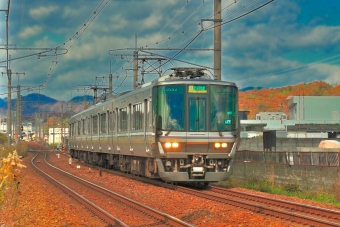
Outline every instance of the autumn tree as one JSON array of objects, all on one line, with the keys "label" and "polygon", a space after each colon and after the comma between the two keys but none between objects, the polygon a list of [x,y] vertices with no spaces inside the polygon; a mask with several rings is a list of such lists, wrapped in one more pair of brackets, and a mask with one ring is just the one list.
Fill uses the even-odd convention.
[{"label": "autumn tree", "polygon": [[7,192],[13,191],[14,193],[17,191],[19,183],[20,183],[20,168],[25,168],[26,166],[21,164],[21,162],[20,155],[19,157],[16,150],[14,150],[13,153],[9,153],[7,157],[8,158],[3,158],[1,162],[0,175],[0,205],[4,201],[6,193]]}]

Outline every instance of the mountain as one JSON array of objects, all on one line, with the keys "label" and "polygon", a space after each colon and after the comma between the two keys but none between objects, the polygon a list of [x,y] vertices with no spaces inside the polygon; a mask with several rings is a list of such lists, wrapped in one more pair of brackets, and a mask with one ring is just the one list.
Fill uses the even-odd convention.
[{"label": "mountain", "polygon": [[248,87],[244,88],[238,90],[241,92],[244,92],[254,90],[260,90],[265,88],[263,87]]},{"label": "mountain", "polygon": [[85,96],[77,96],[72,98],[69,102],[73,102],[77,103],[84,102],[85,99],[87,103],[88,102],[93,103],[93,96],[87,95]]},{"label": "mountain", "polygon": [[[84,109],[84,96],[73,97],[70,101],[66,102],[57,100],[49,97],[42,94],[33,93],[26,96],[22,96],[22,112],[23,118],[33,118],[35,114],[40,112],[41,114],[54,115],[58,115],[63,114],[66,116],[70,116]],[[7,112],[7,98],[3,99],[0,99],[0,111],[4,116]],[[87,94],[86,99],[87,106],[93,103],[93,97]],[[16,104],[17,100],[16,98],[12,100],[12,106],[13,112],[16,108]]]},{"label": "mountain", "polygon": [[[23,96],[22,99],[23,102],[37,102],[45,104],[54,104],[59,101],[41,94],[33,93],[26,96]],[[16,102],[16,99],[12,100],[15,102]]]},{"label": "mountain", "polygon": [[285,112],[289,117],[289,109],[287,105],[287,97],[290,96],[340,96],[340,85],[333,86],[325,82],[319,81],[314,81],[310,83],[302,83],[295,85],[291,85],[279,88],[271,88],[267,89],[265,88],[258,90],[259,89],[244,91],[246,92],[239,92],[239,110],[244,111],[250,111],[247,119],[255,119],[255,115],[260,112]]},{"label": "mountain", "polygon": [[[291,85],[279,88],[248,87],[239,90],[239,110],[244,111],[249,111],[248,119],[255,119],[255,115],[261,111],[276,112],[285,112],[289,117],[289,110],[287,104],[287,96],[340,96],[340,85],[333,86],[325,82],[319,81],[315,81],[310,83],[302,83],[295,85]],[[93,97],[89,95],[85,96],[77,96],[66,102],[56,100],[45,95],[33,93],[22,97],[23,102],[22,111],[23,118],[27,117],[32,119],[36,117],[36,113],[40,113],[44,115],[55,115],[60,116],[62,113],[64,117],[68,117],[83,110],[93,103]],[[7,98],[3,99],[0,99],[0,114],[6,115],[7,109]],[[13,110],[15,110],[16,99],[13,99],[12,106]],[[86,103],[83,102],[86,97]]]}]

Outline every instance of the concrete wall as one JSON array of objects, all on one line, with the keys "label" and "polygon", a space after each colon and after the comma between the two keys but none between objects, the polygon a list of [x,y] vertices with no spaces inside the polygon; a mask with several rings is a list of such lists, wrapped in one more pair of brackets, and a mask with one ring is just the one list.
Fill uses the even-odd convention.
[{"label": "concrete wall", "polygon": [[326,189],[331,190],[333,186],[334,182],[340,182],[340,167],[306,166],[299,166],[295,165],[291,166],[282,164],[268,163],[234,161],[232,178],[240,180],[250,180],[254,179],[261,180],[265,179],[271,182],[276,185],[294,184],[298,184],[300,187],[300,189]]},{"label": "concrete wall", "polygon": [[[319,143],[323,140],[326,140],[323,138],[276,138],[276,151],[297,151],[298,146],[299,147],[318,147]],[[248,150],[259,151],[263,151],[263,138],[242,138],[239,150]],[[335,140],[340,141],[340,139],[336,138]],[[275,151],[275,148],[272,148],[272,151]]]}]

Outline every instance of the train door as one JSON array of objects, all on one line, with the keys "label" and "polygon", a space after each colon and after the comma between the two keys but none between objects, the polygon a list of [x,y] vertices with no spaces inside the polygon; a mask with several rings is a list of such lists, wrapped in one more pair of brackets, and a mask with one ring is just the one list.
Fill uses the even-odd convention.
[{"label": "train door", "polygon": [[100,120],[99,118],[100,123],[99,132],[99,151],[103,152],[103,151],[107,152],[108,147],[107,146],[108,142],[108,138],[107,136],[108,130],[107,117],[109,112],[107,111],[108,112],[102,113],[100,115]]},{"label": "train door", "polygon": [[99,147],[99,130],[98,117],[100,115],[95,113],[92,117],[92,137],[91,135],[92,140],[92,144],[91,148],[93,152],[94,152],[98,151]]},{"label": "train door", "polygon": [[115,141],[115,111],[111,111],[109,112],[108,121],[109,134],[108,143],[108,149],[109,153],[113,153],[114,149]]},{"label": "train door", "polygon": [[144,113],[145,111],[144,118],[144,136],[145,146],[145,150],[148,154],[150,151],[150,144],[151,140],[150,139],[151,133],[150,129],[152,128],[151,125],[150,117],[151,113],[150,112],[151,102],[147,99],[145,99],[144,102]]},{"label": "train door", "polygon": [[208,132],[207,127],[208,123],[207,112],[208,110],[207,99],[206,95],[198,94],[190,94],[188,97],[188,124],[187,129],[188,127],[187,138],[187,143],[192,148],[188,152],[192,151],[194,152],[203,153],[208,151],[208,138],[207,140]]},{"label": "train door", "polygon": [[117,149],[118,153],[125,153],[129,152],[130,146],[129,148],[130,143],[128,133],[128,108],[126,107],[122,108],[120,108],[118,114],[118,124],[117,143]]},{"label": "train door", "polygon": [[91,122],[89,117],[86,117],[86,150],[89,151],[92,141],[91,143]]}]

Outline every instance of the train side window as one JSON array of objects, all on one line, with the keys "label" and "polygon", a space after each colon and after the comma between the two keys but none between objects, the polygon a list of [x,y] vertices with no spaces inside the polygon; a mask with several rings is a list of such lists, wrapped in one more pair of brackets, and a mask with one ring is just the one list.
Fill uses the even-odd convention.
[{"label": "train side window", "polygon": [[125,107],[126,108],[121,108],[119,111],[119,131],[127,131],[127,108]]},{"label": "train side window", "polygon": [[102,113],[100,116],[100,133],[106,133],[107,129],[106,113]]},{"label": "train side window", "polygon": [[143,128],[143,126],[144,112],[142,103],[137,104],[133,105],[132,114],[132,127],[131,125],[132,130],[142,130]]},{"label": "train side window", "polygon": [[92,117],[92,132],[93,134],[97,134],[98,132],[98,116],[96,115]]}]

